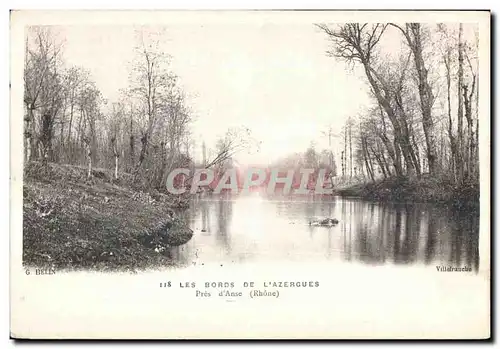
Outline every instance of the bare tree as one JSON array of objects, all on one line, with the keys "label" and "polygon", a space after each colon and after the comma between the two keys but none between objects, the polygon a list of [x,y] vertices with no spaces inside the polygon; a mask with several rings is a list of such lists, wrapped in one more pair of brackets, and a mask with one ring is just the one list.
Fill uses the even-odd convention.
[{"label": "bare tree", "polygon": [[467,177],[472,176],[474,169],[474,158],[476,145],[475,144],[474,127],[474,123],[472,113],[472,103],[475,91],[476,85],[476,78],[471,65],[469,61],[472,78],[471,76],[470,91],[469,90],[469,85],[464,83],[463,88],[463,97],[465,113],[465,118],[467,122],[467,146],[465,152],[465,158],[467,165]]},{"label": "bare tree", "polygon": [[457,90],[458,96],[458,120],[457,143],[457,155],[456,163],[458,174],[459,181],[462,181],[464,172],[463,149],[464,148],[463,143],[463,63],[464,57],[463,50],[463,24],[461,23],[459,24],[458,45],[458,86]]},{"label": "bare tree", "polygon": [[448,47],[445,54],[443,56],[443,61],[445,65],[446,71],[447,102],[448,128],[448,135],[450,143],[451,157],[451,170],[456,181],[456,177],[458,166],[458,155],[457,142],[453,130],[453,122],[451,106],[451,54],[452,48]]},{"label": "bare tree", "polygon": [[76,67],[71,67],[66,71],[65,78],[65,83],[66,103],[65,108],[70,109],[66,111],[69,113],[69,118],[66,137],[64,137],[64,130],[61,130],[61,136],[63,140],[61,146],[64,147],[69,154],[68,160],[72,161],[74,146],[72,142],[73,127],[73,123],[75,116],[75,112],[78,106],[79,96],[86,81],[90,80],[89,76],[90,74],[82,68]]},{"label": "bare tree", "polygon": [[244,151],[250,152],[259,148],[261,143],[253,137],[249,128],[243,126],[228,129],[225,134],[225,135],[219,138],[216,145],[217,150],[215,156],[203,167],[207,168],[211,168],[215,166],[222,167],[223,163],[231,158],[238,153]]},{"label": "bare tree", "polygon": [[124,107],[123,103],[114,103],[112,107],[112,111],[111,118],[109,123],[110,133],[110,143],[113,156],[114,160],[114,178],[118,180],[119,161],[121,144],[122,144],[119,140],[120,135],[122,132],[124,121]]},{"label": "bare tree", "polygon": [[[168,98],[161,111],[165,116],[162,120],[162,125],[164,130],[161,138],[160,145],[162,153],[159,170],[157,185],[159,186],[164,183],[169,173],[172,169],[174,165],[179,165],[178,162],[184,162],[185,157],[181,150],[181,145],[188,136],[188,127],[191,120],[191,113],[186,104],[186,97],[183,91],[177,86],[169,92]],[[189,153],[187,147],[185,153]]]},{"label": "bare tree", "polygon": [[25,150],[25,157],[27,161],[40,156],[47,160],[52,154],[52,146],[53,130],[56,118],[63,105],[63,99],[61,79],[60,62],[59,58],[62,48],[62,43],[56,41],[54,33],[47,27],[29,27],[25,48],[24,93],[24,102],[26,113],[24,120]]},{"label": "bare tree", "polygon": [[[336,49],[329,53],[334,56],[342,59],[352,64],[358,62],[362,64],[367,78],[373,93],[379,104],[384,110],[392,124],[394,130],[396,154],[399,149],[401,150],[405,159],[408,174],[413,174],[415,169],[411,154],[412,150],[410,141],[404,131],[393,104],[393,93],[390,85],[382,76],[375,66],[376,55],[375,48],[387,27],[387,24],[378,24],[370,25],[366,23],[350,23],[339,26],[335,31],[322,23],[317,26],[324,31],[332,41]],[[399,176],[403,175],[403,170],[398,161],[395,162],[396,174]]]},{"label": "bare tree", "polygon": [[429,167],[429,172],[433,173],[437,172],[436,138],[435,131],[435,124],[432,115],[432,109],[434,102],[434,96],[431,85],[428,80],[428,70],[425,63],[423,53],[424,37],[420,23],[406,23],[404,27],[391,23],[391,25],[399,29],[403,34],[410,49],[413,54],[415,68],[417,73],[418,83],[418,90],[420,98],[420,104],[422,115],[422,123],[425,136],[427,151],[427,156]]},{"label": "bare tree", "polygon": [[92,151],[90,139],[84,136],[83,141],[85,145],[85,146],[87,161],[87,177],[90,178],[92,177]]},{"label": "bare tree", "polygon": [[[130,94],[136,100],[139,113],[142,114],[140,120],[140,134],[141,148],[138,160],[134,170],[134,175],[137,176],[146,158],[154,129],[158,121],[159,115],[159,109],[164,102],[166,97],[175,84],[176,78],[168,69],[169,61],[169,57],[160,50],[158,41],[152,42],[151,38],[145,38],[141,32],[141,44],[137,50],[137,57],[133,63],[133,69],[130,78],[131,85]],[[148,43],[146,39],[150,39]]]}]

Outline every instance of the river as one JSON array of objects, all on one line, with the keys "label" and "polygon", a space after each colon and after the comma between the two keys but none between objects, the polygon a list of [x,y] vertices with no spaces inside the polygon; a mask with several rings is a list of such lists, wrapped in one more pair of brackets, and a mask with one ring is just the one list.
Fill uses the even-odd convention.
[{"label": "river", "polygon": [[[194,200],[184,216],[195,234],[190,242],[175,249],[173,253],[179,262],[195,265],[219,263],[223,265],[249,263],[300,261],[311,262],[355,263],[370,265],[393,264],[410,266],[441,266],[468,267],[477,273],[479,266],[479,214],[453,210],[443,205],[416,203],[374,202],[354,198],[309,196],[295,197],[280,196],[270,197],[261,193],[251,193],[240,197],[220,196],[210,196]],[[328,217],[338,219],[339,223],[333,227],[313,226],[308,223]]]}]

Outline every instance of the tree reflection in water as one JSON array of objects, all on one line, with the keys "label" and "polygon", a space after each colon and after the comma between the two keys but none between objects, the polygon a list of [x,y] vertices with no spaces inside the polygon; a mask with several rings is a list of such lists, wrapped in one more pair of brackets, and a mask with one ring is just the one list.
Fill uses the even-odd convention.
[{"label": "tree reflection in water", "polygon": [[[300,198],[280,197],[256,197],[252,198],[220,196],[215,196],[195,201],[185,215],[195,233],[192,241],[181,248],[185,260],[193,259],[226,262],[250,262],[264,259],[283,260],[325,259],[376,264],[391,264],[455,266],[467,266],[477,271],[479,267],[478,241],[479,237],[479,213],[455,211],[445,206],[411,203],[370,202],[356,199],[306,196]],[[310,221],[327,217],[338,218],[339,224],[332,227],[311,226]]]},{"label": "tree reflection in water", "polygon": [[[377,203],[352,200],[342,204],[341,218],[342,232],[344,236],[344,253],[346,261],[354,258],[362,262],[374,264],[380,264],[390,261],[396,264],[409,264],[416,263],[433,264],[449,266],[468,266],[477,271],[479,266],[479,253],[478,248],[479,228],[478,215],[474,213],[453,210],[448,208],[431,205],[407,203]],[[355,230],[354,238],[350,233],[351,228]],[[352,245],[353,255],[349,246]],[[354,214],[349,213],[354,209]],[[352,219],[355,223],[353,228]]]},{"label": "tree reflection in water", "polygon": [[227,252],[228,254],[231,252],[230,233],[228,229],[228,225],[231,221],[232,211],[232,201],[228,196],[218,198],[217,209],[217,239],[220,243]]}]

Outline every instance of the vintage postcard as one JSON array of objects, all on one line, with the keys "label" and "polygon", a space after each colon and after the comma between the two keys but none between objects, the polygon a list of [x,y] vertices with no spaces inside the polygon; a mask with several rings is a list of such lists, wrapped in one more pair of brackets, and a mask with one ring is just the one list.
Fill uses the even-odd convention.
[{"label": "vintage postcard", "polygon": [[11,337],[25,339],[490,339],[490,12],[484,11],[34,11],[11,11],[11,218]]}]

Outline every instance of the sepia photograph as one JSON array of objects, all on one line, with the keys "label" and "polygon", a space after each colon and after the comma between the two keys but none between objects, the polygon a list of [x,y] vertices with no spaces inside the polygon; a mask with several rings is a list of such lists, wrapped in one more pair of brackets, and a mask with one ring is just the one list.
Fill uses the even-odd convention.
[{"label": "sepia photograph", "polygon": [[25,339],[489,339],[490,328],[490,11],[33,11],[11,11],[11,338]]}]

